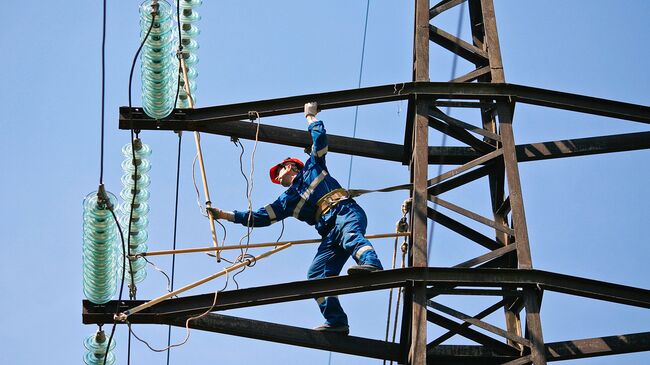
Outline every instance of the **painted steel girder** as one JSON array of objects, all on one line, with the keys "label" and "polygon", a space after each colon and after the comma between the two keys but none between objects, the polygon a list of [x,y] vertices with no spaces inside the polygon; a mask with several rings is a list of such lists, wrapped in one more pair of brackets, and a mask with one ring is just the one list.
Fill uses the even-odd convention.
[{"label": "painted steel girder", "polygon": [[[369,291],[406,286],[413,282],[424,282],[428,285],[439,286],[453,286],[513,288],[536,288],[640,307],[650,308],[650,290],[599,281],[538,270],[504,269],[427,268],[404,268],[373,273],[365,276],[344,276],[280,284],[221,292],[217,304],[213,307],[214,311],[269,304],[335,295]],[[128,320],[132,323],[165,323],[169,318],[200,313],[213,306],[213,293],[166,300],[142,312],[131,315]],[[103,305],[96,305],[83,300],[83,323],[111,323],[116,310],[123,311],[145,302],[144,301],[112,301]]]},{"label": "painted steel girder", "polygon": [[146,116],[141,108],[120,107],[120,129],[156,130],[200,130],[214,123],[244,120],[251,118],[251,112],[255,112],[261,117],[283,115],[302,112],[306,102],[317,101],[321,109],[328,109],[379,103],[409,99],[416,96],[419,98],[426,97],[433,99],[467,99],[484,101],[488,99],[511,102],[517,102],[604,116],[650,124],[650,107],[605,99],[507,83],[463,83],[441,82],[407,82],[395,84],[296,96],[258,101],[191,109],[175,109],[170,116],[162,120],[155,120]]},{"label": "painted steel girder", "polygon": [[[534,143],[516,146],[518,162],[522,162],[616,152],[637,150],[650,148],[650,132],[634,133]],[[398,162],[402,162],[404,158],[404,146],[397,144],[333,135],[328,135],[329,152],[341,153]],[[305,148],[310,147],[311,141],[307,131],[267,125],[260,125],[259,141]],[[480,153],[469,147],[429,147],[428,160],[429,164],[463,164],[480,157]],[[256,127],[253,123],[240,121],[232,121],[212,124],[195,129],[202,132],[254,140],[256,135]],[[190,122],[173,122],[174,129],[193,130]],[[134,122],[141,130],[142,122]],[[172,124],[165,123],[170,128]]]}]

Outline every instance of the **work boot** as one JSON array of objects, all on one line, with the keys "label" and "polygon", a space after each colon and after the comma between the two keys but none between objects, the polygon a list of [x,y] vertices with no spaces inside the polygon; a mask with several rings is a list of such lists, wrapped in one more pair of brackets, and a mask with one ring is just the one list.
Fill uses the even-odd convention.
[{"label": "work boot", "polygon": [[347,271],[348,275],[352,275],[365,274],[373,272],[383,270],[380,268],[372,265],[366,264],[363,264],[359,265],[354,265],[350,267]]},{"label": "work boot", "polygon": [[342,325],[333,325],[325,324],[314,328],[314,330],[318,331],[336,333],[347,335],[349,334],[349,327],[350,326],[341,324]]}]

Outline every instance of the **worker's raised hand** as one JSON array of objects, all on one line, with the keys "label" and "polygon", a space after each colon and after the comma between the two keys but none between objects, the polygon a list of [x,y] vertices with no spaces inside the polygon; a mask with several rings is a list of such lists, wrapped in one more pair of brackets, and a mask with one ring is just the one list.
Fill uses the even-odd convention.
[{"label": "worker's raised hand", "polygon": [[234,219],[234,214],[231,212],[224,211],[218,208],[214,207],[210,207],[206,209],[209,215],[210,213],[212,217],[212,218],[216,220],[219,219],[223,219],[231,221],[235,220]]},{"label": "worker's raised hand", "polygon": [[318,103],[316,102],[309,102],[304,105],[304,114],[306,118],[312,117],[316,116],[319,110],[318,109]]}]

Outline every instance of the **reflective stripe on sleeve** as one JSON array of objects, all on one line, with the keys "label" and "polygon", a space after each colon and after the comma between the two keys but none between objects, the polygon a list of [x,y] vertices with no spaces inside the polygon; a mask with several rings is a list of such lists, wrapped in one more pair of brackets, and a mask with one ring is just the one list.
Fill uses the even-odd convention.
[{"label": "reflective stripe on sleeve", "polygon": [[271,223],[275,222],[277,218],[277,217],[271,205],[270,204],[264,207],[264,208],[269,216]]},{"label": "reflective stripe on sleeve", "polygon": [[305,203],[313,192],[316,187],[328,174],[327,172],[323,170],[311,183],[307,189],[301,194],[301,199],[294,210],[293,215],[296,218],[298,218],[300,212]]}]

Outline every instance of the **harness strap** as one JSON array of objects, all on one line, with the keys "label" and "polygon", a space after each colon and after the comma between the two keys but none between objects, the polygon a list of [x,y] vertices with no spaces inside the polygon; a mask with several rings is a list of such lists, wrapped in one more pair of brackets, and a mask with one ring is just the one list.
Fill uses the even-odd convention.
[{"label": "harness strap", "polygon": [[316,205],[316,210],[315,219],[318,220],[322,214],[324,214],[340,202],[347,199],[351,197],[348,191],[342,188],[332,190],[319,199]]},{"label": "harness strap", "polygon": [[373,192],[390,192],[400,190],[406,190],[411,188],[412,184],[408,183],[410,184],[405,184],[388,187],[380,189],[369,190],[363,189],[352,189],[348,190],[348,192],[351,198],[357,197],[362,195],[365,194]]}]

